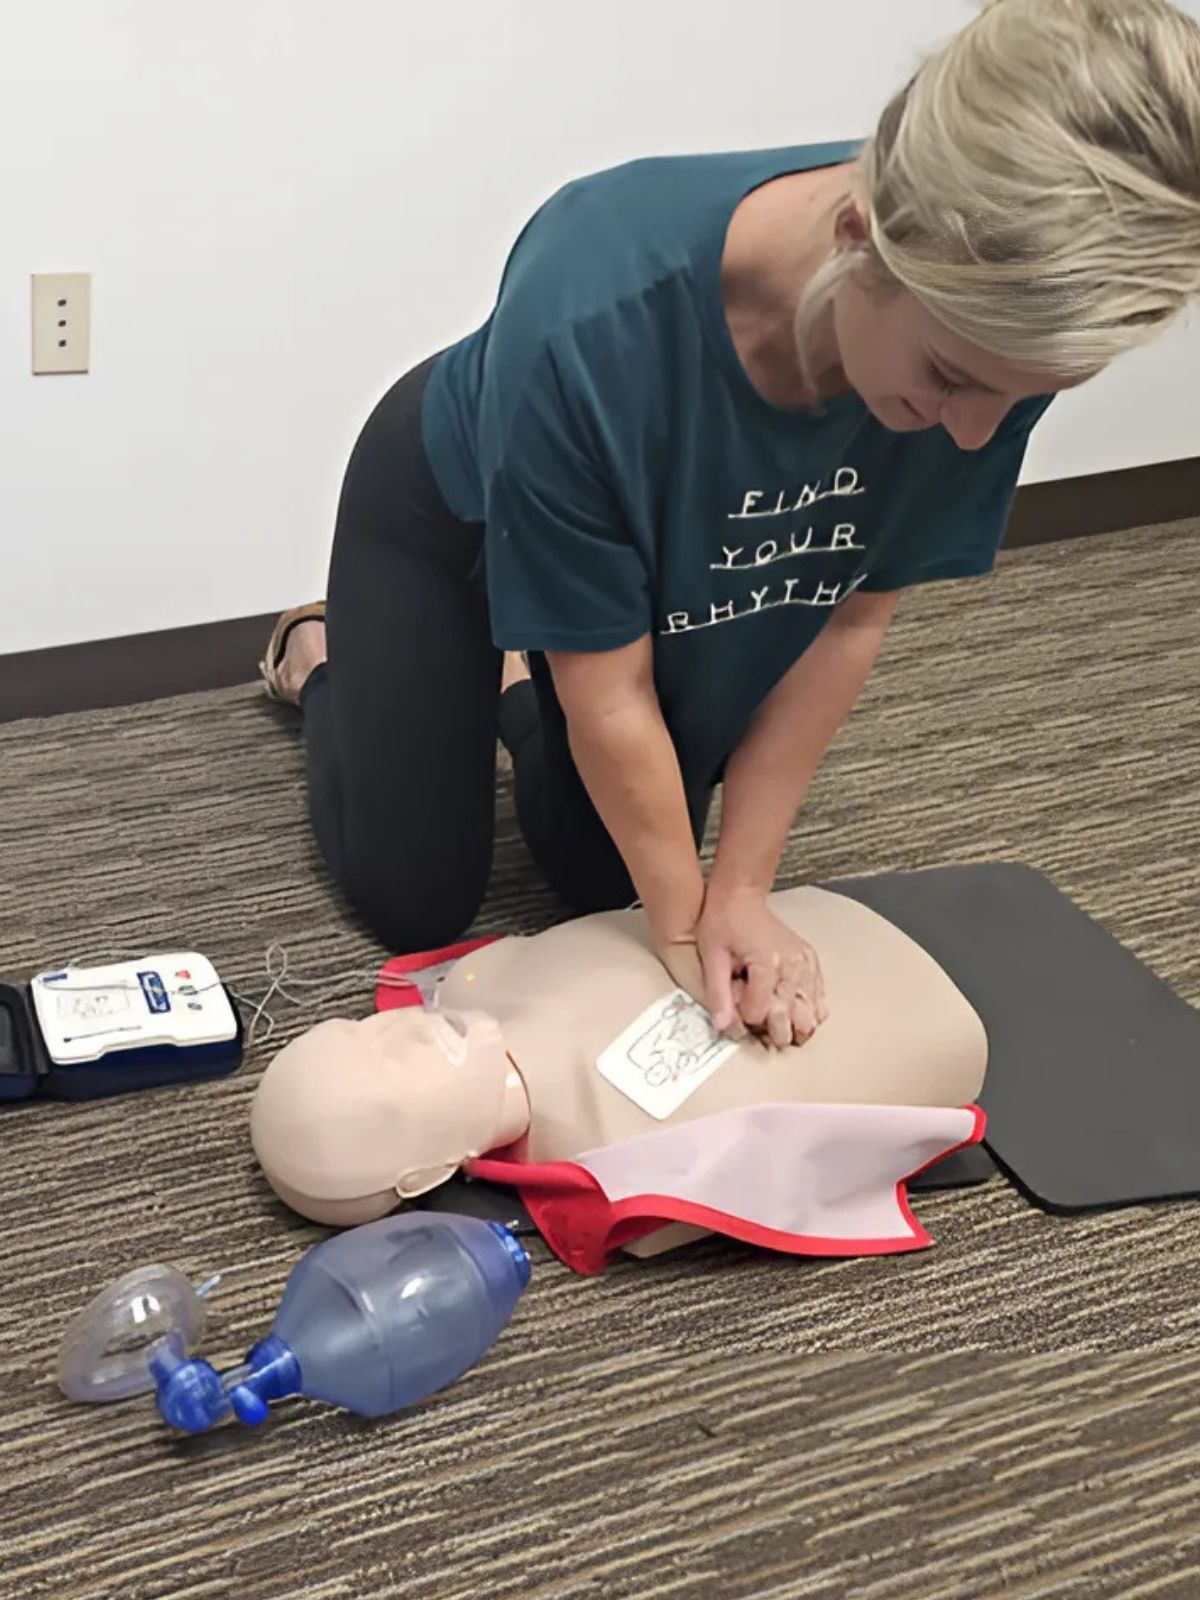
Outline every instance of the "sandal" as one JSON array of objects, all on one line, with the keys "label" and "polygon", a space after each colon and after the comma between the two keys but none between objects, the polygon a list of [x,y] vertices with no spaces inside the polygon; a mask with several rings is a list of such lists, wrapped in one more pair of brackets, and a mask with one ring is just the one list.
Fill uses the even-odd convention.
[{"label": "sandal", "polygon": [[314,620],[324,621],[326,608],[324,599],[286,610],[276,623],[263,658],[258,664],[267,694],[280,703],[292,705],[297,703],[283,691],[280,674],[288,639],[293,629],[304,622]]}]

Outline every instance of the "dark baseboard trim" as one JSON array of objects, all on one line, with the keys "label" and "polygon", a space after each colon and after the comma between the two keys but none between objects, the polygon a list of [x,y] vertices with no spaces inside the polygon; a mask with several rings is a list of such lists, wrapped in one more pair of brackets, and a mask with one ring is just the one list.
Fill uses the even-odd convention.
[{"label": "dark baseboard trim", "polygon": [[[233,686],[251,681],[275,618],[269,614],[139,635],[0,656],[0,721],[106,708],[180,694]],[[1027,486],[1018,491],[1005,543],[1008,548],[1028,547],[1058,540],[1174,522],[1200,515],[1200,457]]]},{"label": "dark baseboard trim", "polygon": [[1160,525],[1200,516],[1200,457],[1024,486],[1018,491],[1005,542],[1007,548],[1021,548],[1065,539]]},{"label": "dark baseboard trim", "polygon": [[21,718],[114,707],[181,694],[251,682],[277,616],[271,614],[0,656],[0,723]]}]

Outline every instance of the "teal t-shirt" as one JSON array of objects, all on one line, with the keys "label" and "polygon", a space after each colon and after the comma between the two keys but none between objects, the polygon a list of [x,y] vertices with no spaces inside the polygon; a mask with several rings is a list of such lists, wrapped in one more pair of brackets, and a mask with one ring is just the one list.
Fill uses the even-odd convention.
[{"label": "teal t-shirt", "polygon": [[987,448],[961,452],[942,428],[902,435],[886,430],[852,392],[811,413],[777,408],[757,393],[737,356],[724,314],[720,276],[725,234],[744,195],[774,177],[851,160],[856,144],[824,144],[775,151],[642,160],[571,183],[545,204],[521,234],[507,262],[495,310],[484,326],[441,356],[428,382],[423,403],[424,442],[441,492],[457,517],[485,524],[483,572],[496,646],[531,651],[605,651],[653,634],[657,692],[688,782],[715,781],[764,697],[815,638],[835,607],[857,588],[882,591],[988,571],[1001,541],[1029,432],[1048,400],[1016,406]]}]

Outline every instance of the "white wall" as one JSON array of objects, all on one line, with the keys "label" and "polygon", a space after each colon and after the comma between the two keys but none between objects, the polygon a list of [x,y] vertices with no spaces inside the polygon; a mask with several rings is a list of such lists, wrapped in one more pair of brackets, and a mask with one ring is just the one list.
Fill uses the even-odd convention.
[{"label": "white wall", "polygon": [[[71,0],[4,0],[4,47],[0,52],[0,597],[0,653],[266,611],[321,593],[340,475],[357,431],[377,396],[404,368],[476,324],[486,313],[507,246],[532,207],[566,178],[640,153],[745,147],[860,134],[917,54],[970,17],[969,0],[439,0]],[[1179,333],[1054,408],[1032,451],[1027,477],[1057,477],[1200,453],[1200,421],[1188,383],[1200,346],[1194,330]],[[93,272],[93,371],[85,378],[29,375],[29,273],[59,269]]]}]

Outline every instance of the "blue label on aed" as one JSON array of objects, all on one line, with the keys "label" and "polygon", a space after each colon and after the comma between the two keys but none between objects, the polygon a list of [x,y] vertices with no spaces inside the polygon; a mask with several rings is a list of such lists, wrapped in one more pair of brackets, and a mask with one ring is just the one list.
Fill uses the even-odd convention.
[{"label": "blue label on aed", "polygon": [[150,1011],[156,1013],[165,1013],[171,1010],[170,1000],[161,978],[156,972],[148,971],[136,974]]}]

